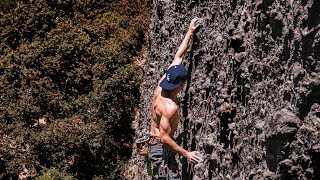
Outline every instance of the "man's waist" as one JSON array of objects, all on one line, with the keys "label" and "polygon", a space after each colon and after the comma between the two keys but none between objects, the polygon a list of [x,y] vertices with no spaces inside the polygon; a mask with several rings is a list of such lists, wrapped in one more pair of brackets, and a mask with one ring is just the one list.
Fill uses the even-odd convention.
[{"label": "man's waist", "polygon": [[153,144],[151,145],[161,143],[160,138],[160,137],[152,135],[150,135],[149,144]]}]

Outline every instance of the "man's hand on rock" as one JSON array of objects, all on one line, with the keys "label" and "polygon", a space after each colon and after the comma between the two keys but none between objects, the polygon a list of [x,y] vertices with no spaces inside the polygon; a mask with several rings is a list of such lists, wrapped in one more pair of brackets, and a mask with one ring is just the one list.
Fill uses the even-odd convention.
[{"label": "man's hand on rock", "polygon": [[186,157],[188,161],[188,162],[193,163],[198,163],[203,161],[202,157],[201,156],[200,152],[196,151],[191,151],[193,152],[188,152]]},{"label": "man's hand on rock", "polygon": [[196,32],[196,30],[200,27],[201,23],[199,18],[197,17],[192,19],[190,24],[189,29],[192,33]]}]

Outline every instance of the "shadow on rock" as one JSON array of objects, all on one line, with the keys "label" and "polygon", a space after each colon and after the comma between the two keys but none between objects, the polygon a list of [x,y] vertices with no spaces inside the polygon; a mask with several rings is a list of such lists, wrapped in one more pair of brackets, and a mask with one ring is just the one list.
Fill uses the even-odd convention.
[{"label": "shadow on rock", "polygon": [[282,111],[277,111],[271,118],[268,123],[269,127],[268,132],[266,136],[266,160],[269,170],[275,172],[279,169],[280,173],[285,173],[291,168],[290,164],[292,164],[291,160],[287,159],[290,154],[290,147],[291,143],[295,138],[295,136],[298,130],[298,127],[300,123],[300,119],[294,114],[290,111],[285,109],[280,110]]}]

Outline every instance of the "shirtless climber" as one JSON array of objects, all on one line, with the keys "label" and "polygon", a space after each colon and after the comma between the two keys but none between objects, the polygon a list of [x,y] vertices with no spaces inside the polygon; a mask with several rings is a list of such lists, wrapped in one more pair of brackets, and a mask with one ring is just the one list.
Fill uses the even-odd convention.
[{"label": "shirtless climber", "polygon": [[176,153],[183,156],[191,163],[196,163],[201,161],[200,153],[196,151],[189,152],[177,144],[173,139],[174,132],[176,131],[180,120],[179,109],[177,95],[183,89],[187,76],[187,72],[184,66],[181,65],[183,58],[186,53],[191,37],[198,27],[198,18],[194,18],[191,22],[188,30],[171,64],[167,70],[165,75],[160,79],[158,85],[155,90],[151,110],[152,115],[149,145],[148,157],[152,163],[153,167],[153,179],[181,179],[181,175],[174,157]]}]

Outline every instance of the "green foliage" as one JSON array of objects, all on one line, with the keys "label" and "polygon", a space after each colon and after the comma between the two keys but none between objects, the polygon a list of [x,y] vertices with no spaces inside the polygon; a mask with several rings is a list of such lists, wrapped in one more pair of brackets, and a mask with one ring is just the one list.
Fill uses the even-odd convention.
[{"label": "green foliage", "polygon": [[53,168],[54,169],[50,169],[42,175],[38,177],[36,177],[36,180],[75,180],[77,179],[70,175],[69,175],[65,172],[61,172],[57,169]]},{"label": "green foliage", "polygon": [[[138,0],[133,3],[127,0],[115,1],[83,0],[68,0],[64,1],[42,0],[15,1],[15,8],[10,10],[5,16],[0,16],[0,123],[0,137],[7,137],[8,141],[0,143],[0,160],[5,166],[5,174],[17,176],[25,164],[30,173],[31,177],[45,169],[53,167],[43,177],[65,170],[79,179],[90,179],[94,178],[115,179],[119,177],[122,163],[130,158],[133,132],[131,124],[139,98],[140,69],[134,63],[134,57],[140,53],[148,23],[148,10],[150,6],[150,2],[146,0]],[[17,146],[11,149],[13,141]]]},{"label": "green foliage", "polygon": [[10,9],[14,8],[16,4],[14,0],[0,0],[0,13],[5,13],[9,11]]}]

